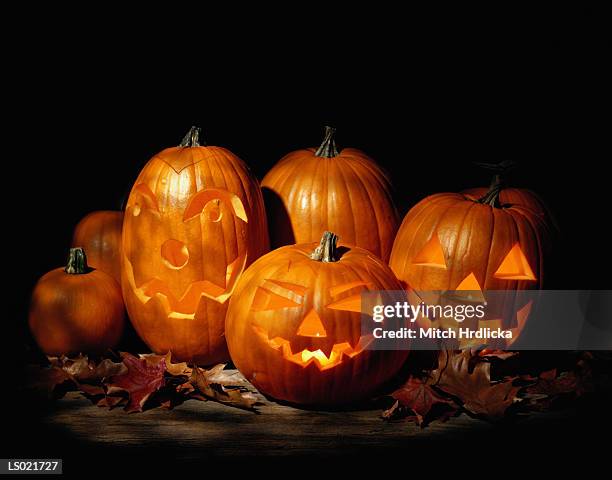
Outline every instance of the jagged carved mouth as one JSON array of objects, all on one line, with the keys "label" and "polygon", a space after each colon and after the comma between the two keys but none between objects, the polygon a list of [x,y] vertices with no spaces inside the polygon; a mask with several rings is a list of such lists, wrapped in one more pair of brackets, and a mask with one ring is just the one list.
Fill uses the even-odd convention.
[{"label": "jagged carved mouth", "polygon": [[314,364],[321,371],[327,370],[335,367],[343,362],[345,356],[349,358],[353,358],[362,352],[373,340],[372,335],[361,336],[355,348],[348,342],[335,343],[327,353],[320,349],[311,350],[309,349],[304,349],[293,352],[290,340],[278,336],[270,339],[268,332],[265,328],[253,324],[253,328],[258,337],[273,349],[278,351],[284,359],[294,363],[304,368]]},{"label": "jagged carved mouth", "polygon": [[135,280],[132,265],[128,258],[124,257],[127,274],[131,289],[144,305],[156,297],[161,302],[169,318],[182,318],[193,319],[197,310],[200,301],[203,296],[221,304],[225,303],[232,295],[238,279],[246,267],[246,254],[239,256],[227,266],[225,287],[218,285],[208,280],[197,281],[190,284],[180,297],[175,296],[165,281],[155,277],[137,286]]}]

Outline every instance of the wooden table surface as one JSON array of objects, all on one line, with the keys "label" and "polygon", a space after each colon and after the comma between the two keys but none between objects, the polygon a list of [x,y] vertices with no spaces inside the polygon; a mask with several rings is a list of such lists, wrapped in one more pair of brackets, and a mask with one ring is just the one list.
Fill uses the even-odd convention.
[{"label": "wooden table surface", "polygon": [[[353,467],[361,459],[387,458],[391,460],[436,458],[444,452],[444,462],[449,462],[449,455],[478,455],[484,458],[496,458],[504,451],[514,452],[518,445],[525,454],[541,449],[543,445],[556,451],[558,455],[576,455],[578,447],[592,452],[608,446],[597,439],[610,429],[609,398],[585,405],[579,403],[560,410],[532,414],[492,424],[463,414],[444,423],[435,421],[423,429],[408,421],[384,421],[381,417],[382,405],[351,411],[310,411],[277,404],[259,395],[262,405],[257,407],[258,413],[236,409],[212,401],[204,402],[190,400],[171,410],[156,408],[141,413],[127,414],[120,408],[112,410],[95,406],[76,392],[70,392],[65,397],[37,410],[31,406],[17,423],[20,427],[11,432],[5,431],[4,438],[12,438],[4,447],[6,458],[36,458],[64,458],[67,466],[72,465],[74,469],[119,459],[139,472],[170,466],[174,468],[201,463],[211,459],[232,465],[240,465],[236,457],[249,457],[251,461],[293,461],[297,457],[313,457],[352,462]],[[607,452],[599,458],[608,458]]]}]

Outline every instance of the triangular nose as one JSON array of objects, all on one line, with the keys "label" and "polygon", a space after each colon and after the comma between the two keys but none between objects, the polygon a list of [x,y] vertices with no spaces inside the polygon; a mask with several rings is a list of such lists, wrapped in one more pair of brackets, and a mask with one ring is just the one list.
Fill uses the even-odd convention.
[{"label": "triangular nose", "polygon": [[327,337],[326,332],[320,318],[314,309],[311,309],[302,322],[299,327],[297,333],[298,336],[319,337]]}]

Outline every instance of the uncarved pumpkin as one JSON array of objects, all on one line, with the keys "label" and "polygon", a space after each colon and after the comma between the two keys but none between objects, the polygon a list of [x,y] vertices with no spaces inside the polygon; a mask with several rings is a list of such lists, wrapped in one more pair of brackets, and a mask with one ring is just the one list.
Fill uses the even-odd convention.
[{"label": "uncarved pumpkin", "polygon": [[95,211],[86,215],[75,227],[72,242],[72,247],[81,247],[86,251],[89,265],[110,275],[119,283],[121,278],[120,271],[121,264],[120,260],[121,234],[123,219],[123,211]]},{"label": "uncarved pumpkin", "polygon": [[395,375],[405,360],[408,352],[404,350],[367,350],[371,337],[361,334],[361,293],[365,290],[401,290],[401,286],[387,265],[367,250],[347,245],[336,249],[336,236],[326,231],[320,244],[312,243],[281,247],[262,257],[250,267],[239,281],[231,301],[226,321],[226,334],[232,360],[239,369],[260,391],[273,398],[297,404],[330,405],[350,402],[366,398]]},{"label": "uncarved pumpkin", "polygon": [[399,221],[398,213],[393,203],[389,179],[373,160],[360,150],[348,147],[338,152],[334,139],[334,128],[327,127],[324,141],[318,149],[310,148],[289,153],[270,170],[262,182],[269,218],[271,240],[273,247],[297,243],[317,242],[322,231],[328,230],[336,232],[344,242],[367,249],[384,260],[388,260]]},{"label": "uncarved pumpkin", "polygon": [[101,353],[117,344],[122,334],[124,323],[124,307],[119,286],[113,278],[100,270],[89,269],[85,254],[82,248],[71,248],[67,266],[53,270],[41,277],[33,290],[29,315],[29,326],[34,338],[44,353],[51,355],[59,355],[75,353]]},{"label": "uncarved pumpkin", "polygon": [[193,127],[179,147],[169,148],[154,156],[143,168],[130,193],[125,210],[122,241],[122,288],[129,316],[139,336],[154,351],[162,354],[170,350],[176,360],[210,364],[229,360],[224,333],[224,323],[228,302],[243,271],[248,265],[268,250],[268,240],[263,200],[258,183],[238,157],[224,148],[199,145],[199,129]]}]

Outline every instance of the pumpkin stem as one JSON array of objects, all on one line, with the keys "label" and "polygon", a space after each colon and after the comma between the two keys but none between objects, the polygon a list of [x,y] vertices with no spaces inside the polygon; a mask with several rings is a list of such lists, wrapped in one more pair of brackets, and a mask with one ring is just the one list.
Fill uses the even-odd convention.
[{"label": "pumpkin stem", "polygon": [[[184,137],[181,142],[179,146],[182,147],[196,147],[201,146],[200,142],[201,128],[194,126],[192,126],[189,131]],[[201,145],[206,145],[203,141]]]},{"label": "pumpkin stem", "polygon": [[331,158],[335,157],[339,155],[335,142],[334,138],[336,129],[329,126],[325,126],[325,136],[320,146],[315,153],[315,156],[325,158]]},{"label": "pumpkin stem", "polygon": [[337,242],[338,238],[337,235],[329,231],[325,231],[321,239],[320,243],[311,254],[310,258],[314,260],[319,261],[326,263],[337,262],[336,255]]},{"label": "pumpkin stem", "polygon": [[495,164],[489,163],[474,162],[474,164],[485,169],[493,171],[494,175],[489,187],[489,191],[477,201],[480,203],[489,205],[499,209],[501,206],[499,199],[500,192],[504,188],[502,176],[517,167],[517,163],[511,160],[505,160]]},{"label": "pumpkin stem", "polygon": [[482,197],[478,201],[478,203],[489,205],[496,208],[500,208],[501,206],[499,199],[500,192],[503,188],[502,178],[500,174],[495,174],[489,188],[489,191]]},{"label": "pumpkin stem", "polygon": [[83,274],[89,272],[90,268],[88,267],[86,255],[84,249],[80,247],[76,247],[74,248],[70,248],[66,267],[65,268],[65,272],[69,274]]}]

